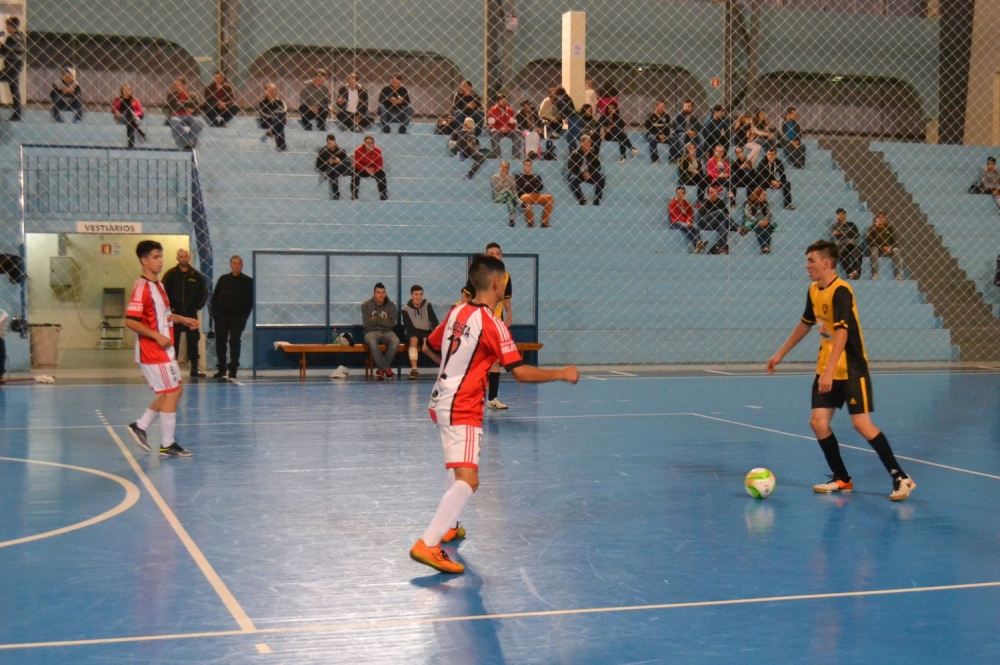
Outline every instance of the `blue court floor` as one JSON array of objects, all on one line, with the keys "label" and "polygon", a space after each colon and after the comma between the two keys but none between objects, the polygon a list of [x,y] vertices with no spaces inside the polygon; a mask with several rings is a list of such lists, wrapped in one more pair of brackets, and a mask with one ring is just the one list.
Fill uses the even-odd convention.
[{"label": "blue court floor", "polygon": [[[470,537],[448,550],[469,567],[465,576],[443,576],[408,559],[408,549],[425,528],[445,487],[440,441],[425,412],[431,380],[391,382],[265,379],[187,384],[179,413],[178,440],[196,453],[191,459],[161,459],[138,449],[125,428],[152,399],[143,383],[60,382],[52,386],[23,383],[0,388],[0,663],[597,663],[993,663],[1000,657],[1000,417],[1000,374],[990,372],[876,373],[874,417],[918,487],[907,502],[891,503],[889,476],[842,413],[834,421],[855,486],[854,495],[816,496],[810,487],[825,478],[826,465],[808,427],[810,373],[802,369],[771,377],[760,374],[586,372],[578,385],[521,386],[505,379],[500,394],[511,410],[487,414],[480,488],[462,517]],[[760,465],[775,471],[779,485],[770,499],[755,502],[742,489],[743,474]]]}]

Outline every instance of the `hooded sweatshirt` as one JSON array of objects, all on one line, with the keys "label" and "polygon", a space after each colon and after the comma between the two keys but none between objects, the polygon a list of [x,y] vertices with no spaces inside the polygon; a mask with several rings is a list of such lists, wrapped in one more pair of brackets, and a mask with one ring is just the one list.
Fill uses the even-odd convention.
[{"label": "hooded sweatshirt", "polygon": [[406,333],[407,337],[427,335],[438,326],[439,322],[437,317],[430,302],[425,299],[419,308],[415,307],[411,298],[403,308],[402,313]]}]

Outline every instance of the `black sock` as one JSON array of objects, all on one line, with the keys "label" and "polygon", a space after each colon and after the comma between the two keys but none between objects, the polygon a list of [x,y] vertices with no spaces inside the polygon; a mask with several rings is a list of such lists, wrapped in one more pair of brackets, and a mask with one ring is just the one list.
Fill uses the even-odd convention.
[{"label": "black sock", "polygon": [[818,439],[819,444],[824,454],[829,467],[835,479],[846,482],[850,481],[850,477],[840,454],[839,444],[834,433],[831,432],[829,436],[823,439]]},{"label": "black sock", "polygon": [[881,431],[877,436],[867,442],[875,451],[886,469],[890,474],[894,478],[898,476],[906,477],[906,473],[903,473],[896,459],[888,441],[884,434]]},{"label": "black sock", "polygon": [[488,377],[488,402],[496,398],[497,398],[498,393],[500,373],[489,372]]}]

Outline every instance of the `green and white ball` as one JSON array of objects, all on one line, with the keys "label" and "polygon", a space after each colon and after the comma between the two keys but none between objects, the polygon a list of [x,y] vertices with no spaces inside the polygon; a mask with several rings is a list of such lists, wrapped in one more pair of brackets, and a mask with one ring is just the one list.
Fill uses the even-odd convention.
[{"label": "green and white ball", "polygon": [[772,493],[776,485],[776,479],[770,470],[763,468],[755,468],[746,474],[745,481],[745,489],[750,496],[757,499],[765,499]]}]

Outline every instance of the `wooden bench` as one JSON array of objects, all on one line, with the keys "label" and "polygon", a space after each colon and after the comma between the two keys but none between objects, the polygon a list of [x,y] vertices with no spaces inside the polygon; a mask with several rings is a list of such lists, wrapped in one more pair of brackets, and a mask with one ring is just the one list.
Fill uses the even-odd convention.
[{"label": "wooden bench", "polygon": [[[355,344],[351,347],[337,344],[292,344],[282,344],[279,348],[286,353],[293,354],[300,354],[299,365],[300,380],[306,379],[307,359],[307,353],[362,353],[366,355],[365,362],[365,379],[372,378],[375,369],[374,361],[367,346],[363,344]],[[543,343],[533,342],[520,342],[515,344],[519,352],[537,352],[543,347]],[[407,352],[408,345],[400,343],[398,350],[399,355]],[[388,349],[383,343],[379,348],[384,352]]]}]

